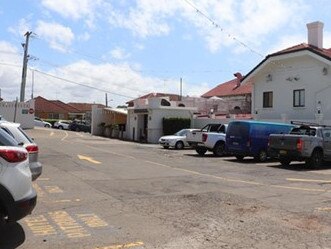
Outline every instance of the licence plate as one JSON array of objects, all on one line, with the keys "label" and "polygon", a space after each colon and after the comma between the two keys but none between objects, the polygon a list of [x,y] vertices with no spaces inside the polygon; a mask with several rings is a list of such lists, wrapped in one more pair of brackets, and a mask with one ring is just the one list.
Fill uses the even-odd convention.
[{"label": "licence plate", "polygon": [[286,155],[287,153],[288,152],[284,150],[280,150],[279,153],[281,155]]}]

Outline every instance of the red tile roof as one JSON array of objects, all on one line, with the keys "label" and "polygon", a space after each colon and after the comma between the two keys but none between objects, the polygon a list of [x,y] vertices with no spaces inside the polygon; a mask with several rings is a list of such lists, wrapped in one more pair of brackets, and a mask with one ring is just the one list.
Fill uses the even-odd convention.
[{"label": "red tile roof", "polygon": [[70,105],[66,104],[61,101],[57,100],[51,100],[49,101],[60,107],[68,112],[72,113],[76,113],[80,112],[80,110]]},{"label": "red tile roof", "polygon": [[67,104],[74,108],[78,110],[80,112],[87,112],[92,110],[92,106],[95,105],[96,105],[100,108],[105,106],[101,104],[87,103],[69,103]]},{"label": "red tile roof", "polygon": [[267,55],[265,59],[263,60],[256,66],[247,74],[245,76],[242,80],[244,80],[249,77],[249,76],[266,61],[271,57],[273,57],[285,54],[293,53],[306,50],[316,54],[326,59],[331,61],[331,48],[325,49],[327,48],[321,48],[321,49],[312,45],[304,43],[301,43],[277,52]]},{"label": "red tile roof", "polygon": [[46,99],[40,96],[39,96],[35,98],[34,97],[35,103],[35,107],[36,111],[41,112],[46,112],[63,113],[67,113],[67,111],[62,108],[63,107],[57,105]]},{"label": "red tile roof", "polygon": [[327,49],[323,48],[321,49],[311,45],[304,43],[302,43],[285,49],[269,55],[267,57],[275,56],[283,54],[295,52],[304,50],[308,50],[314,53],[321,55],[322,57],[326,57],[330,59],[331,59],[331,48]]},{"label": "red tile roof", "polygon": [[248,83],[244,85],[240,85],[240,78],[236,78],[232,80],[224,83],[219,84],[219,85],[207,92],[202,95],[201,96],[201,97],[206,98],[210,98],[215,96],[218,97],[225,97],[243,95],[247,94],[251,94],[252,88],[252,84]]}]

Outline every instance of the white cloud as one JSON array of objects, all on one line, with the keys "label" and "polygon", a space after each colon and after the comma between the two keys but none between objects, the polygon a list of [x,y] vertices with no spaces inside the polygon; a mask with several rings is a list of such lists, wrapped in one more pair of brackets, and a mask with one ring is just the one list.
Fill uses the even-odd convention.
[{"label": "white cloud", "polygon": [[125,50],[121,48],[118,47],[116,48],[110,52],[110,53],[113,58],[121,60],[126,59],[130,57],[130,54],[125,52]]},{"label": "white cloud", "polygon": [[98,6],[102,5],[102,0],[78,0],[80,1],[74,0],[42,0],[42,5],[46,8],[57,13],[62,16],[66,18],[74,19],[75,20],[84,19],[88,26],[93,26],[95,15]]},{"label": "white cloud", "polygon": [[[137,0],[136,5],[127,12],[113,10],[110,14],[109,22],[112,26],[117,27],[125,28],[129,30],[135,35],[145,38],[151,36],[161,36],[168,35],[173,27],[169,24],[175,21],[185,22],[195,27],[199,35],[206,41],[208,49],[212,52],[218,51],[222,48],[238,46],[242,46],[238,41],[252,44],[257,47],[262,44],[267,36],[287,27],[299,23],[303,14],[307,12],[307,8],[303,0],[298,0],[289,1],[283,0],[272,0],[268,1],[252,0],[237,1],[231,0],[203,0],[197,1],[191,4],[200,10],[198,11],[185,1],[169,0]],[[213,25],[210,20],[215,21]],[[205,18],[204,15],[211,19]]]},{"label": "white cloud", "polygon": [[29,21],[31,18],[31,16],[27,18],[24,18],[20,19],[17,25],[18,26],[10,27],[9,26],[8,31],[13,34],[17,36],[18,36],[22,37],[26,32],[31,31],[31,25]]},{"label": "white cloud", "polygon": [[4,41],[0,41],[0,71],[1,93],[1,97],[6,101],[12,101],[21,94],[19,93],[22,69],[21,70],[22,62],[22,58],[23,56],[18,49],[9,43]]},{"label": "white cloud", "polygon": [[50,47],[57,50],[61,52],[65,52],[72,43],[75,37],[71,29],[68,27],[63,26],[57,23],[48,23],[43,21],[39,21],[37,25],[36,30],[37,35],[43,38],[49,42]]}]

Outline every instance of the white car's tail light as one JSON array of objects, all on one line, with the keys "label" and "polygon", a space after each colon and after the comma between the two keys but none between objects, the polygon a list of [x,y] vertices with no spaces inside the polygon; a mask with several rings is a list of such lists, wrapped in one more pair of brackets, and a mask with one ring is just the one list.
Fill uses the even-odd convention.
[{"label": "white car's tail light", "polygon": [[27,147],[26,145],[26,150],[30,153],[38,153],[38,149],[39,150],[37,145],[28,145]]},{"label": "white car's tail light", "polygon": [[26,152],[13,149],[0,149],[0,157],[1,157],[8,162],[13,163],[17,162],[21,162],[27,159],[28,154]]}]

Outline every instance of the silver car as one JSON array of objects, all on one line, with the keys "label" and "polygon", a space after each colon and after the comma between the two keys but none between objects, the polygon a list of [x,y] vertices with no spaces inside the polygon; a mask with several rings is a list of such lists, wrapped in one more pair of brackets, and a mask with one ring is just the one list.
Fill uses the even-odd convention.
[{"label": "silver car", "polygon": [[41,175],[42,171],[42,165],[38,160],[38,154],[39,150],[38,146],[22,129],[18,123],[14,123],[6,121],[0,121],[0,128],[5,131],[10,135],[22,146],[28,151],[29,155],[29,166],[32,174],[32,178],[33,182],[35,180]]}]

